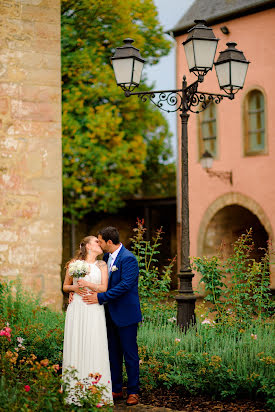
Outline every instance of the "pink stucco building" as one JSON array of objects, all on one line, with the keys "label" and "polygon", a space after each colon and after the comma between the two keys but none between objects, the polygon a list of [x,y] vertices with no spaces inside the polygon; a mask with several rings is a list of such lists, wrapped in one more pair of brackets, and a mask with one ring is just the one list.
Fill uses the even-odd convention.
[{"label": "pink stucco building", "polygon": [[[187,38],[187,32],[194,24],[194,19],[205,19],[219,39],[215,62],[221,50],[226,49],[226,42],[235,41],[238,49],[242,50],[250,62],[244,88],[238,92],[234,100],[225,99],[218,105],[212,105],[199,115],[191,114],[189,121],[189,180],[190,214],[190,256],[210,255],[216,253],[222,241],[225,242],[225,252],[229,252],[233,241],[252,226],[256,248],[265,247],[268,239],[274,240],[275,224],[275,87],[274,79],[275,67],[275,10],[274,1],[244,0],[233,1],[223,0],[196,0],[173,30],[177,43],[177,82],[180,87],[184,73],[189,84],[195,80],[195,76],[189,73],[182,43]],[[214,158],[212,171],[232,171],[232,182],[210,175],[201,167],[200,160],[204,150],[209,150]],[[208,74],[199,89],[206,92],[221,93],[214,68]],[[275,289],[275,269],[274,264],[271,268],[271,288]],[[195,288],[199,277],[195,276],[193,284]],[[179,200],[181,187],[179,180],[178,185]],[[180,213],[178,213],[178,225],[180,225]],[[259,256],[255,250],[255,258]]]}]

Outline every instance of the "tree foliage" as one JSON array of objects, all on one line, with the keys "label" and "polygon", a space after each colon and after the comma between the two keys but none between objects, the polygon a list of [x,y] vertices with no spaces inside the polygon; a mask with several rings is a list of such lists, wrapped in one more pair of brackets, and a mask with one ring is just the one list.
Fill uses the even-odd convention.
[{"label": "tree foliage", "polygon": [[142,54],[149,64],[157,63],[160,57],[168,53],[170,44],[165,37],[161,26],[158,21],[156,9],[152,0],[62,0],[62,64],[63,100],[63,168],[64,208],[65,216],[74,216],[75,221],[92,210],[97,211],[114,212],[123,205],[123,200],[141,189],[142,176],[150,175],[149,168],[153,165],[152,172],[166,174],[171,172],[171,166],[159,165],[164,158],[169,158],[170,154],[169,133],[167,123],[160,112],[150,103],[143,103],[137,97],[126,98],[121,90],[117,87],[110,61],[116,47],[121,45],[124,38],[131,37],[135,39],[135,46],[141,49]]}]

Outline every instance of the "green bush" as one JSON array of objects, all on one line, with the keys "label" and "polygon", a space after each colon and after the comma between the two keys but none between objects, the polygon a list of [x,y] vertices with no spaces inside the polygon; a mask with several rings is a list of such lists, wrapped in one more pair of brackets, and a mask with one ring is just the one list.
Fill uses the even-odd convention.
[{"label": "green bush", "polygon": [[[105,387],[99,384],[93,385],[89,388],[78,386],[79,400],[80,406],[67,405],[65,401],[68,387],[64,381],[64,373],[61,381],[61,369],[64,326],[64,314],[49,309],[40,304],[40,300],[31,293],[23,290],[20,280],[13,282],[2,282],[0,289],[0,368],[2,375],[0,381],[0,409],[7,411],[33,412],[37,411],[74,411],[81,410],[94,412],[98,410],[98,404]],[[101,410],[108,411],[113,409],[108,406],[102,406]],[[64,388],[61,392],[61,383]]]},{"label": "green bush", "polygon": [[60,313],[49,309],[41,304],[39,297],[29,291],[23,290],[20,278],[15,282],[2,282],[0,290],[0,326],[2,329],[7,321],[13,328],[12,342],[15,348],[17,345],[16,337],[20,337],[24,339],[25,353],[28,355],[35,353],[38,359],[48,359],[54,363],[62,362],[62,351],[64,328],[64,322],[65,318],[64,313]]},{"label": "green bush", "polygon": [[224,261],[219,257],[215,256],[211,257],[199,257],[193,258],[193,269],[197,270],[201,275],[200,283],[204,285],[206,296],[204,299],[208,303],[210,307],[209,311],[214,313],[215,319],[221,326],[238,323],[239,327],[251,323],[252,319],[256,319],[260,322],[270,317],[274,311],[274,303],[271,298],[271,292],[269,287],[270,281],[270,258],[274,253],[271,249],[266,251],[260,262],[251,258],[251,252],[255,246],[252,237],[252,231],[251,229],[245,234],[241,235],[239,239],[235,242],[233,254],[229,258]]},{"label": "green bush", "polygon": [[138,261],[140,271],[139,278],[139,294],[141,298],[157,299],[158,300],[166,295],[170,288],[172,269],[175,263],[175,258],[170,261],[167,266],[166,265],[161,273],[157,264],[158,262],[159,248],[161,244],[160,242],[162,238],[162,228],[156,231],[155,235],[152,237],[152,241],[143,239],[146,231],[144,227],[144,221],[138,219],[137,224],[137,228],[134,228],[134,236],[130,239],[133,243],[131,248]]}]

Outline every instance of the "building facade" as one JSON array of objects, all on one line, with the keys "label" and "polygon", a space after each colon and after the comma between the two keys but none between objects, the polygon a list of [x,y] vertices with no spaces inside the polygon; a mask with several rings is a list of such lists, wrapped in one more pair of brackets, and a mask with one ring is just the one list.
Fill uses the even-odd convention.
[{"label": "building facade", "polygon": [[61,65],[60,42],[60,0],[6,0],[0,2],[1,35],[0,40],[0,182],[1,189],[0,216],[0,277],[13,280],[20,274],[24,285],[42,296],[44,301],[50,301],[57,308],[61,308],[62,298],[60,276],[60,267],[62,255],[62,163],[61,140]]},{"label": "building facade", "polygon": [[[275,64],[275,7],[273,1],[245,0],[234,1],[218,0],[196,0],[173,30],[177,43],[177,81],[180,88],[183,74],[187,76],[188,85],[197,79],[189,73],[182,43],[186,38],[188,29],[194,26],[194,19],[204,19],[214,32],[219,41],[215,61],[221,51],[226,49],[226,43],[235,41],[238,49],[242,50],[250,62],[244,88],[237,93],[234,100],[225,99],[218,105],[212,104],[201,114],[191,114],[189,120],[189,147],[190,247],[191,256],[215,255],[223,241],[225,255],[230,253],[234,241],[251,226],[255,243],[254,257],[258,259],[262,253],[258,248],[267,247],[267,240],[274,240],[275,226],[275,108],[273,75]],[[200,163],[201,157],[205,150],[209,151],[214,158],[212,170],[232,172],[232,184],[227,180],[212,176],[203,169]],[[206,76],[199,89],[206,92],[221,93],[214,68]],[[271,264],[271,288],[275,289],[275,267]],[[181,185],[178,181],[178,213],[180,211]],[[199,276],[195,275],[194,288],[198,284]],[[180,226],[180,212],[177,221]],[[178,144],[180,148],[180,131]]]}]

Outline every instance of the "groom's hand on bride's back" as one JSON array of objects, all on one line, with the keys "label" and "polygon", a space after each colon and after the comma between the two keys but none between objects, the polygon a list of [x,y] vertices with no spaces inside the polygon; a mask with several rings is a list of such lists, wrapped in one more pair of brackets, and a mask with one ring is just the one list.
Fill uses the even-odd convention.
[{"label": "groom's hand on bride's back", "polygon": [[68,303],[70,304],[73,300],[73,298],[74,292],[70,292],[69,295]]}]

